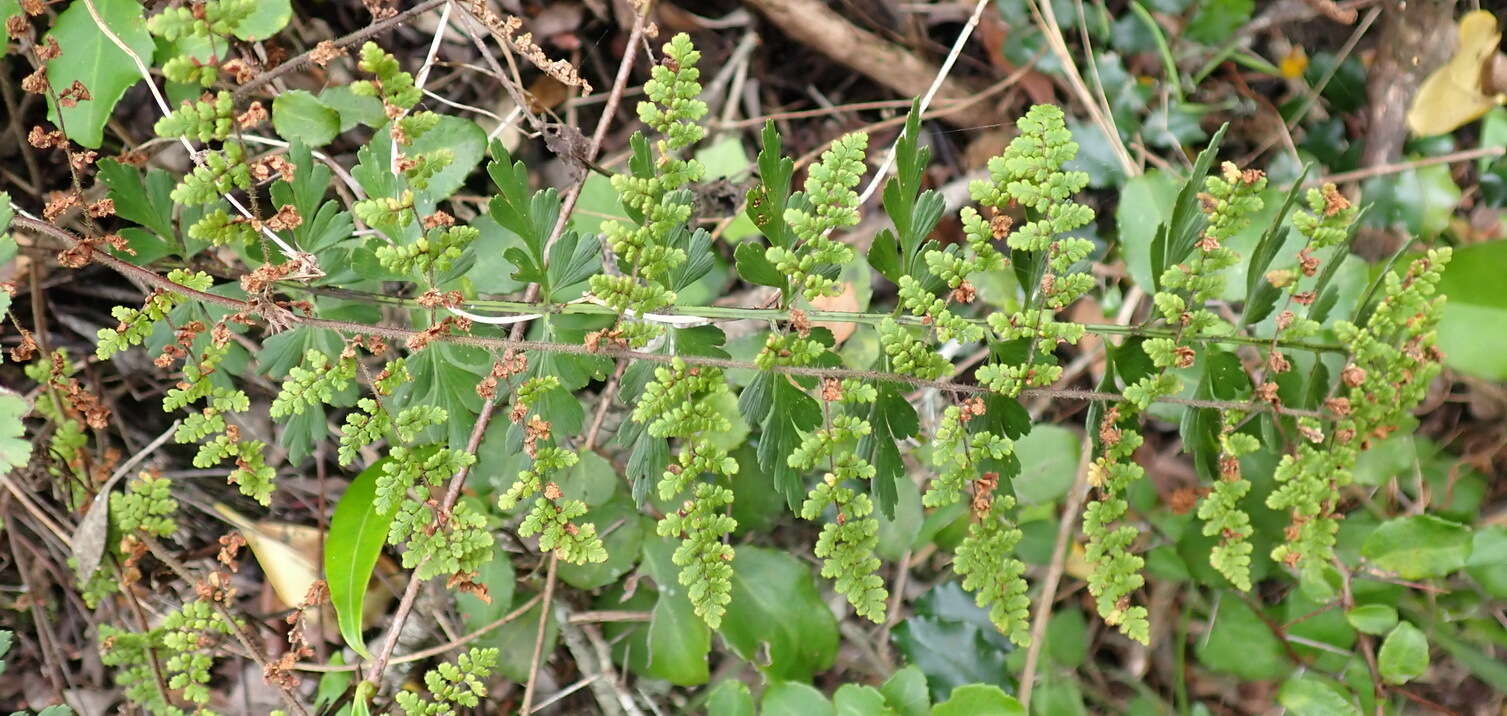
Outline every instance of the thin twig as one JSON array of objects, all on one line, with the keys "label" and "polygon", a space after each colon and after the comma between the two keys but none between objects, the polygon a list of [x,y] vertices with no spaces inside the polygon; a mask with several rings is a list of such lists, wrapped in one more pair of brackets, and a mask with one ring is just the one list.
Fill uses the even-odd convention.
[{"label": "thin twig", "polygon": [[530,664],[529,675],[519,711],[520,714],[529,714],[536,689],[537,676],[542,657],[543,647],[551,614],[550,610],[557,577],[557,567],[558,559],[555,552],[551,552],[548,558],[547,574],[543,595],[543,603]]},{"label": "thin twig", "polygon": [[1031,629],[1030,642],[1020,682],[1019,697],[1022,704],[1029,708],[1036,670],[1045,640],[1045,632],[1060,581],[1065,570],[1068,545],[1075,530],[1078,518],[1087,493],[1087,475],[1092,456],[1092,439],[1085,435],[1082,442],[1079,461],[1074,482],[1067,495],[1046,577],[1042,584],[1036,605]]},{"label": "thin twig", "polygon": [[[346,47],[387,31],[419,14],[421,14],[450,0],[424,0],[418,4],[402,12],[331,41],[335,47]],[[254,77],[235,90],[233,97],[236,101],[244,100],[252,91],[290,72],[305,66],[311,62],[316,48],[300,54]]]},{"label": "thin twig", "polygon": [[[515,620],[534,607],[541,599],[542,595],[536,595],[505,615],[469,633],[443,644],[413,652],[390,660],[390,664],[394,665],[419,661],[443,654],[466,644],[505,624]],[[308,672],[347,672],[359,670],[360,664],[342,664],[336,665],[299,662],[293,665],[293,670]]]},{"label": "thin twig", "polygon": [[[937,93],[978,24],[983,11],[991,0],[978,0],[968,21],[963,28],[927,90],[920,99],[918,113],[924,113]],[[862,206],[872,197],[888,174],[896,159],[899,141],[897,137],[896,142],[892,143],[884,161],[858,198],[858,205]]]}]

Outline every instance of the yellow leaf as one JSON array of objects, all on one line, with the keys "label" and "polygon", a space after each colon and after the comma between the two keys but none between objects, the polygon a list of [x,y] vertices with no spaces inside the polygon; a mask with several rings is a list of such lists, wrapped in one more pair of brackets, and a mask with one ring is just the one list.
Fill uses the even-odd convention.
[{"label": "yellow leaf", "polygon": [[1436,70],[1426,79],[1415,95],[1407,117],[1408,126],[1415,136],[1428,136],[1446,133],[1478,118],[1491,108],[1507,100],[1502,94],[1489,94],[1483,88],[1483,74],[1502,37],[1493,13],[1478,10],[1467,14],[1459,22],[1459,39],[1456,53],[1447,63]]}]

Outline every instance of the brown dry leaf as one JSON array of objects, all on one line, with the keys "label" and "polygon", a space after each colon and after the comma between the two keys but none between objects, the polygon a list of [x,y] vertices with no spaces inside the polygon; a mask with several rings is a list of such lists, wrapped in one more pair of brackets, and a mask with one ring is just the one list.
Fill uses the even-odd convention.
[{"label": "brown dry leaf", "polygon": [[[857,312],[861,309],[858,303],[857,293],[853,282],[842,282],[842,292],[835,296],[822,296],[810,302],[812,309],[830,311]],[[829,328],[835,339],[834,347],[839,346],[855,332],[856,324],[850,321],[846,322],[830,322],[816,321],[811,325]]]},{"label": "brown dry leaf", "polygon": [[1496,18],[1491,12],[1478,10],[1467,14],[1458,22],[1459,37],[1455,55],[1427,78],[1414,96],[1407,118],[1408,125],[1414,136],[1427,136],[1447,133],[1478,118],[1495,105],[1507,102],[1507,96],[1484,87],[1487,69],[1493,62],[1501,37]]},{"label": "brown dry leaf", "polygon": [[540,75],[527,89],[527,96],[532,104],[531,111],[537,114],[541,114],[560,105],[569,98],[571,89],[570,87],[547,75]]},{"label": "brown dry leaf", "polygon": [[[214,507],[229,523],[239,529],[264,573],[277,604],[271,605],[275,611],[290,609],[299,605],[315,581],[322,577],[322,569],[318,562],[321,532],[317,527],[267,520],[253,521],[226,505],[217,502]],[[364,603],[363,613],[365,622],[371,624],[382,617],[395,594],[388,585],[391,576],[398,573],[397,565],[383,555],[377,566]],[[319,628],[327,640],[337,642],[341,639],[333,611],[326,605],[321,608]]]}]

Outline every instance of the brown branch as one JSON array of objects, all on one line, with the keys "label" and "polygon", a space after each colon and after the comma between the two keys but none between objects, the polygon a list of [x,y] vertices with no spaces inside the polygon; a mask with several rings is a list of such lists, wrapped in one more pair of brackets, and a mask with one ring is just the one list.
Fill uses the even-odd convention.
[{"label": "brown branch", "polygon": [[540,618],[530,664],[529,675],[519,711],[519,715],[526,716],[532,711],[533,700],[536,687],[538,670],[542,660],[543,646],[547,632],[548,622],[551,616],[551,606],[557,579],[558,556],[552,551],[548,558],[546,579]]},{"label": "brown branch", "polygon": [[1041,588],[1033,618],[1026,661],[1020,681],[1019,695],[1021,703],[1029,708],[1035,675],[1049,620],[1059,583],[1065,571],[1068,547],[1084,502],[1088,494],[1087,479],[1093,452],[1091,437],[1084,436],[1082,443],[1075,479],[1068,493],[1059,524],[1053,551],[1047,574]]},{"label": "brown branch", "polygon": [[[331,41],[337,47],[347,47],[382,33],[422,13],[444,4],[447,0],[424,0],[418,4],[402,12]],[[288,73],[310,64],[316,48],[300,54],[256,76],[236,89],[233,94],[235,101],[243,101],[252,91]]]}]

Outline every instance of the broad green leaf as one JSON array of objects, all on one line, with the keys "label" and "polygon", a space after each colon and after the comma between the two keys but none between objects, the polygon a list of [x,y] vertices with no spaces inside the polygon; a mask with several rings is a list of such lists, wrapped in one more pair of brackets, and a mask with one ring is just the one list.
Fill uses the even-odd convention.
[{"label": "broad green leaf", "polygon": [[371,658],[364,643],[362,618],[364,600],[369,582],[385,541],[395,508],[385,513],[377,512],[373,506],[377,478],[381,473],[386,458],[363,470],[350,484],[335,508],[324,550],[325,576],[342,637],[351,648],[364,657]]},{"label": "broad green leaf", "polygon": [[374,97],[357,95],[351,90],[349,85],[339,85],[326,88],[319,93],[318,98],[321,104],[335,110],[340,116],[339,132],[346,132],[359,124],[374,128],[383,125],[387,119],[380,100]]},{"label": "broad green leaf", "polygon": [[1250,19],[1254,6],[1253,0],[1205,0],[1198,5],[1198,10],[1184,30],[1186,35],[1195,41],[1207,45],[1221,45],[1230,40],[1236,28]]},{"label": "broad green leaf", "polygon": [[1171,177],[1159,170],[1154,169],[1129,180],[1122,187],[1116,213],[1119,241],[1118,250],[1136,284],[1142,286],[1150,286],[1152,281],[1151,246],[1156,236],[1158,226],[1170,216],[1171,208],[1178,191],[1178,186]]},{"label": "broad green leaf", "polygon": [[403,152],[409,156],[440,149],[448,149],[454,153],[453,161],[430,178],[427,188],[421,193],[436,201],[451,196],[481,160],[487,147],[486,134],[475,122],[458,116],[441,115],[438,124],[412,142]]},{"label": "broad green leaf", "polygon": [[708,657],[711,646],[711,631],[695,613],[682,585],[678,582],[678,569],[671,560],[676,544],[671,540],[657,536],[644,540],[644,564],[659,588],[659,597],[652,611],[647,638],[648,661],[646,667],[647,674],[681,686],[704,684],[709,678]]},{"label": "broad green leaf", "polygon": [[1087,622],[1081,609],[1070,606],[1060,609],[1051,615],[1046,630],[1046,651],[1053,661],[1067,668],[1076,669],[1086,661],[1089,645]]},{"label": "broad green leaf", "polygon": [[747,170],[751,165],[739,135],[730,133],[696,151],[695,156],[705,167],[705,175],[708,180],[733,177]]},{"label": "broad green leaf", "polygon": [[833,706],[818,690],[807,684],[789,681],[777,680],[770,684],[765,690],[761,700],[760,716],[790,716],[798,714],[802,716],[833,716],[834,712]]},{"label": "broad green leaf", "polygon": [[[73,142],[89,148],[100,148],[103,138],[103,129],[121,96],[143,76],[134,61],[102,33],[87,4],[81,1],[71,3],[58,16],[47,36],[56,39],[62,54],[48,64],[48,78],[56,93],[63,93],[75,80],[83,84],[92,98],[60,110],[48,96],[48,121],[56,125],[61,122]],[[155,45],[145,26],[142,5],[134,0],[93,0],[93,5],[106,25],[143,63],[151,63]]]},{"label": "broad green leaf", "polygon": [[733,564],[734,570],[731,600],[718,631],[734,652],[774,678],[805,680],[831,666],[835,658],[839,640],[836,620],[823,602],[810,568],[790,554],[768,549],[744,546],[738,549]]},{"label": "broad green leaf", "polygon": [[1471,551],[1471,532],[1468,527],[1430,515],[1416,515],[1387,521],[1374,531],[1363,544],[1360,554],[1380,568],[1393,572],[1404,579],[1412,580],[1443,576],[1464,567]]},{"label": "broad green leaf", "polygon": [[320,147],[330,142],[340,132],[340,114],[334,109],[324,104],[310,92],[302,90],[291,90],[278,95],[273,103],[272,114],[273,126],[279,136],[288,141],[300,141],[310,147]]},{"label": "broad green leaf", "polygon": [[1427,638],[1419,629],[1409,622],[1405,621],[1398,623],[1384,640],[1377,654],[1377,667],[1384,681],[1394,684],[1402,684],[1420,676],[1427,671],[1429,664],[1429,647]]},{"label": "broad green leaf", "polygon": [[1385,634],[1398,623],[1398,613],[1394,607],[1383,604],[1368,604],[1353,608],[1346,613],[1346,619],[1355,629],[1368,634],[1376,635]]},{"label": "broad green leaf", "polygon": [[1474,535],[1471,555],[1467,563],[1467,573],[1489,594],[1498,598],[1507,598],[1507,527],[1495,525],[1478,530]]},{"label": "broad green leaf", "polygon": [[755,707],[753,698],[747,685],[739,681],[727,680],[719,683],[712,690],[707,700],[707,713],[722,716],[755,716]]},{"label": "broad green leaf", "polygon": [[1015,442],[1015,453],[1021,464],[1020,472],[1011,482],[1012,489],[1022,505],[1049,504],[1065,495],[1075,479],[1080,449],[1080,438],[1072,430],[1056,425],[1044,424],[1036,426],[1025,436]]},{"label": "broad green leaf", "polygon": [[1500,268],[1507,265],[1507,239],[1456,248],[1439,284],[1439,291],[1448,297],[1438,329],[1438,344],[1445,354],[1445,363],[1450,367],[1476,376],[1493,380],[1507,380],[1507,332],[1480,330],[1482,326],[1507,325],[1507,292],[1501,291]]},{"label": "broad green leaf", "polygon": [[1016,714],[1023,716],[1027,712],[1016,698],[1007,694],[997,686],[990,684],[968,684],[955,689],[948,700],[934,706],[931,712],[933,716],[974,716],[982,714],[1005,716]]},{"label": "broad green leaf", "polygon": [[290,0],[259,0],[254,5],[254,11],[237,25],[234,32],[235,36],[242,40],[249,41],[265,40],[286,26],[292,15]]},{"label": "broad green leaf", "polygon": [[924,716],[929,712],[930,702],[925,675],[920,668],[912,664],[900,669],[890,676],[879,688],[885,698],[886,704],[901,716]]},{"label": "broad green leaf", "polygon": [[1198,660],[1211,669],[1252,681],[1275,679],[1286,674],[1290,667],[1285,658],[1280,642],[1258,615],[1234,591],[1220,594],[1218,610],[1212,618],[1213,623],[1211,631],[1199,640],[1196,652]]},{"label": "broad green leaf", "polygon": [[1292,678],[1283,683],[1278,695],[1278,702],[1295,716],[1360,716],[1361,710],[1328,681],[1309,675]]},{"label": "broad green leaf", "polygon": [[1373,178],[1363,184],[1362,193],[1375,206],[1366,216],[1367,223],[1377,223],[1383,226],[1403,225],[1411,235],[1424,239],[1435,237],[1446,229],[1462,194],[1461,188],[1454,182],[1448,165],[1440,164],[1407,170],[1391,176]]},{"label": "broad green leaf", "polygon": [[877,384],[878,396],[868,416],[872,433],[861,438],[856,452],[875,468],[875,473],[870,482],[871,493],[882,517],[895,520],[899,494],[899,482],[909,478],[901,458],[899,445],[919,432],[919,424],[915,409],[904,397],[900,387],[892,383]]},{"label": "broad green leaf", "polygon": [[897,712],[887,705],[881,692],[871,686],[849,683],[838,688],[833,697],[833,702],[836,716],[894,716]]}]

